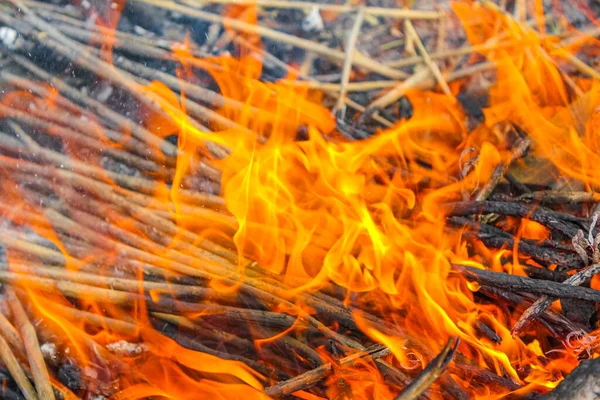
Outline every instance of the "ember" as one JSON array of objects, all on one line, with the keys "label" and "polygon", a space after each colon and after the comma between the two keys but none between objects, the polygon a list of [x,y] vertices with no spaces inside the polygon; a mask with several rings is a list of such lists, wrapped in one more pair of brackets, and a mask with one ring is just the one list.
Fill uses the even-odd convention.
[{"label": "ember", "polygon": [[3,399],[48,399],[243,398],[359,399],[580,398],[597,396],[600,284],[600,171],[599,93],[597,5],[531,1],[472,2],[396,4],[394,0],[341,4],[270,0],[132,0],[126,1],[6,0],[0,14],[2,53],[0,120],[0,242],[5,250],[0,259],[0,377]]}]

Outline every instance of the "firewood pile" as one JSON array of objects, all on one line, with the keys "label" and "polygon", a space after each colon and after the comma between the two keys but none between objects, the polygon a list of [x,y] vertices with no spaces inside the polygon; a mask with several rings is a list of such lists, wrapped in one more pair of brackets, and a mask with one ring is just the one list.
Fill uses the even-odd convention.
[{"label": "firewood pile", "polygon": [[596,398],[598,391],[600,273],[600,129],[597,4],[525,1],[397,2],[393,0],[330,2],[263,0],[130,0],[126,2],[4,0],[0,12],[0,244],[0,374],[2,399],[144,399],[253,398],[348,399]]}]

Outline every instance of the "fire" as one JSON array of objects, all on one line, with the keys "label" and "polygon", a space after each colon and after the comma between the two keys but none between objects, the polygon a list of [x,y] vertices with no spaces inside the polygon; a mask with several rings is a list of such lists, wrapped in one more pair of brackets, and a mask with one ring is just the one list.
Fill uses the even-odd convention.
[{"label": "fire", "polygon": [[[240,357],[220,358],[228,352],[186,347],[156,327],[163,321],[176,321],[180,327],[225,341],[211,327],[221,316],[238,312],[233,306],[244,282],[252,282],[253,294],[262,293],[266,313],[277,311],[289,316],[271,331],[252,331],[253,341],[235,344],[264,355],[281,342],[294,346],[290,365],[332,364],[323,395],[328,398],[385,399],[393,397],[407,382],[388,384],[375,360],[366,358],[349,367],[335,364],[339,358],[325,343],[316,351],[302,345],[310,327],[332,339],[346,328],[342,323],[316,326],[312,318],[319,306],[306,300],[305,294],[342,288],[351,318],[365,336],[391,349],[385,365],[411,374],[424,368],[451,338],[460,338],[460,359],[436,384],[464,389],[472,398],[497,398],[513,393],[550,390],[578,364],[579,355],[596,356],[598,331],[555,347],[560,338],[541,324],[516,337],[510,331],[531,298],[522,295],[513,313],[501,305],[479,301],[481,285],[467,281],[456,265],[524,275],[524,267],[540,264],[518,259],[518,244],[495,250],[479,241],[470,246],[461,238],[466,232],[450,227],[446,204],[472,198],[492,176],[498,164],[510,164],[518,127],[533,140],[532,154],[552,164],[558,175],[582,182],[590,192],[600,185],[598,128],[600,87],[596,79],[578,79],[568,88],[560,68],[578,48],[563,48],[553,36],[544,36],[486,4],[458,2],[452,6],[474,47],[496,41],[500,32],[510,45],[481,50],[481,54],[494,63],[497,77],[484,112],[485,122],[470,133],[466,115],[455,97],[423,89],[406,92],[415,114],[364,140],[350,142],[337,132],[335,117],[321,104],[323,95],[295,82],[294,75],[275,83],[260,82],[262,64],[252,52],[202,59],[193,56],[186,43],[171,53],[180,62],[179,79],[184,81],[200,68],[212,76],[224,99],[217,112],[233,124],[225,128],[202,129],[187,116],[185,90],[177,95],[159,81],[135,89],[154,99],[161,109],[150,113],[144,125],[160,137],[178,134],[176,163],[152,169],[154,164],[138,160],[156,180],[152,186],[133,179],[125,182],[102,168],[102,154],[79,154],[77,145],[100,141],[118,157],[133,147],[130,132],[117,144],[99,122],[91,121],[88,136],[49,127],[64,115],[50,112],[67,103],[56,91],[40,97],[19,89],[2,96],[1,114],[14,119],[35,116],[39,130],[73,142],[64,152],[72,159],[66,170],[59,152],[41,154],[54,168],[31,163],[25,171],[12,159],[1,155],[3,200],[2,215],[16,225],[25,226],[49,240],[53,247],[25,247],[23,239],[0,232],[2,242],[10,245],[9,266],[3,279],[17,287],[17,296],[28,299],[46,337],[58,340],[58,351],[84,368],[87,381],[109,382],[118,400],[158,397],[178,399],[218,396],[225,399],[269,397],[262,391],[273,382],[269,358],[252,370]],[[40,174],[53,183],[37,189],[53,191],[67,204],[78,205],[61,213],[39,203],[34,189],[14,189],[24,174]],[[529,218],[512,219],[506,227],[519,240],[543,242],[551,235],[549,229]],[[218,176],[221,196],[190,193],[184,185],[202,168]],[[257,24],[256,6],[228,6],[227,16]],[[485,385],[476,379],[479,370],[488,370],[515,386]],[[178,282],[183,274],[208,285],[187,290]],[[132,350],[124,354],[108,351],[118,343],[130,343]],[[107,275],[114,264],[127,270],[120,279]],[[241,37],[256,47],[262,46],[258,34],[246,34]],[[51,259],[68,267],[60,270],[45,267],[41,261]],[[282,284],[276,293],[285,302],[272,301],[272,281]],[[339,353],[359,351],[349,338]],[[364,309],[386,320],[382,327],[364,313]],[[78,177],[78,171],[95,177],[94,185]],[[164,285],[150,279],[153,274],[168,278]],[[295,397],[321,398],[301,390]],[[430,398],[443,398],[435,385]],[[81,240],[67,237],[75,228]],[[242,313],[241,320],[261,317]],[[81,192],[91,197],[84,205]]]}]

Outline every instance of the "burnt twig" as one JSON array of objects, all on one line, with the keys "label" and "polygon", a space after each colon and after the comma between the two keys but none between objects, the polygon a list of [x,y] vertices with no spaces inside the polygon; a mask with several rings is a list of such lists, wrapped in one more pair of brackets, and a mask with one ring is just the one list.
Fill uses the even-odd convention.
[{"label": "burnt twig", "polygon": [[[582,268],[584,265],[580,257],[572,251],[572,248],[565,249],[560,243],[551,241],[537,242],[522,238],[518,242],[518,254],[528,256],[542,265],[549,266],[553,264],[572,269]],[[462,227],[467,225],[471,230],[463,233],[463,237],[469,239],[476,239],[481,241],[487,246],[495,248],[514,248],[517,242],[514,236],[494,226],[489,225],[476,222],[464,217],[452,217],[447,220],[450,224]]]},{"label": "burnt twig", "polygon": [[[307,389],[315,385],[320,381],[334,372],[334,364],[328,363],[309,371],[303,374],[265,389],[265,394],[271,397],[281,397],[298,391]],[[375,345],[362,352],[358,352],[347,357],[340,359],[338,365],[339,367],[352,365],[359,360],[369,357],[372,359],[380,358],[390,354],[390,349],[380,345]]]},{"label": "burnt twig", "polygon": [[[565,296],[561,296],[546,294],[540,298],[524,312],[519,320],[512,329],[512,334],[517,335],[542,312],[546,310],[556,299]],[[577,286],[589,279],[600,272],[600,263],[590,265],[590,266],[585,269],[580,271],[566,280],[561,284],[568,288],[570,288],[569,293],[573,293],[579,289],[590,289],[588,288],[581,288]],[[591,289],[599,294],[600,292],[593,289]],[[589,297],[584,300],[591,300]],[[599,300],[592,300],[597,302]]]},{"label": "burnt twig", "polygon": [[594,270],[586,269],[573,276],[563,283],[534,279],[505,273],[501,273],[465,266],[454,264],[454,268],[462,273],[468,280],[477,282],[481,284],[499,288],[515,292],[523,292],[536,294],[547,295],[558,298],[568,298],[584,300],[600,303],[600,291],[589,288],[574,286],[570,285],[579,284],[593,275],[600,272],[600,264],[597,265]]},{"label": "burnt twig", "polygon": [[487,199],[494,190],[500,180],[501,180],[511,163],[520,158],[525,154],[531,145],[531,141],[528,139],[520,139],[514,147],[510,161],[507,163],[502,162],[496,166],[489,181],[484,186],[475,198],[476,201],[482,201]]},{"label": "burnt twig", "polygon": [[445,206],[450,216],[462,216],[480,214],[496,214],[530,219],[543,225],[570,238],[574,237],[579,230],[586,225],[586,220],[578,217],[544,208],[525,204],[506,202],[482,201],[467,201],[463,202],[448,203]]}]

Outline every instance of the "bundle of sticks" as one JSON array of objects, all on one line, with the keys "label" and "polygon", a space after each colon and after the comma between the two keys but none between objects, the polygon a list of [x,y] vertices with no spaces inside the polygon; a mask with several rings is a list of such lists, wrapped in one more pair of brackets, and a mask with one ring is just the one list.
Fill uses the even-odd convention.
[{"label": "bundle of sticks", "polygon": [[[169,119],[172,102],[142,88],[157,79],[176,92],[192,126],[201,131],[248,130],[214,110],[226,106],[243,110],[244,104],[198,84],[152,67],[148,60],[176,64],[170,40],[154,40],[98,26],[88,30],[82,16],[66,8],[24,0],[8,0],[8,6],[0,11],[0,22],[19,39],[6,43],[0,80],[5,94],[1,105],[0,160],[2,180],[0,241],[6,252],[0,271],[3,288],[0,318],[0,374],[4,399],[100,398],[195,397],[242,387],[239,394],[288,398],[348,398],[361,387],[364,398],[467,398],[476,390],[535,396],[509,374],[469,359],[456,351],[460,340],[452,338],[434,350],[389,318],[390,308],[373,306],[384,294],[376,290],[355,302],[351,291],[329,282],[317,291],[297,292],[291,284],[239,254],[233,242],[239,224],[229,212],[221,193],[221,172],[211,160],[226,158],[229,149],[210,143],[206,154],[194,154],[195,173],[184,178],[174,206],[169,194],[181,149],[149,127],[80,89],[98,78],[128,101],[160,119]],[[600,200],[595,192],[535,191],[511,177],[510,163],[500,163],[475,200],[445,204],[449,231],[461,230],[463,241],[492,248],[509,248],[518,256],[555,269],[525,266],[526,277],[454,264],[452,272],[478,284],[479,302],[496,301],[523,314],[512,330],[516,336],[534,321],[559,344],[586,337],[584,354],[596,351],[588,333],[593,330],[600,293],[589,287],[590,279],[600,271],[596,217],[584,217],[565,212],[570,207],[587,210]],[[351,62],[391,79],[365,87],[396,87],[373,104],[360,105],[345,94],[350,87],[347,62],[342,67],[341,104],[365,113],[372,122],[390,124],[384,108],[399,98],[407,87],[395,86],[407,73],[365,57],[355,56]],[[388,337],[402,338],[407,354],[418,354],[407,367],[358,325],[358,318]],[[553,239],[524,239],[498,226],[511,218],[532,220],[550,230]],[[168,8],[243,31],[247,23],[177,4],[147,1],[158,8]],[[410,18],[438,18],[440,13],[401,14],[422,53],[412,60],[426,64],[435,78],[440,73],[410,22]],[[176,209],[218,232],[209,237],[181,224]],[[112,64],[100,49],[87,45],[107,34],[114,35]],[[309,51],[344,62],[354,50],[351,45],[341,55],[314,43]],[[351,141],[365,135],[365,131],[338,120],[340,135]],[[479,335],[499,344],[502,338],[483,321],[475,322]],[[441,82],[415,68],[412,82],[422,88]],[[513,162],[525,156],[532,142],[524,136],[513,148]],[[64,65],[76,79],[62,79],[54,71]],[[328,92],[335,89],[315,79],[310,84]],[[32,51],[56,61],[59,67],[32,55]],[[359,13],[377,16],[376,9],[362,8]],[[560,298],[562,314],[549,306]],[[206,54],[194,46],[189,51],[197,57]],[[210,367],[220,359],[226,361],[222,367]],[[298,38],[294,45],[303,46],[307,40]],[[459,70],[456,79],[467,75]]]}]

